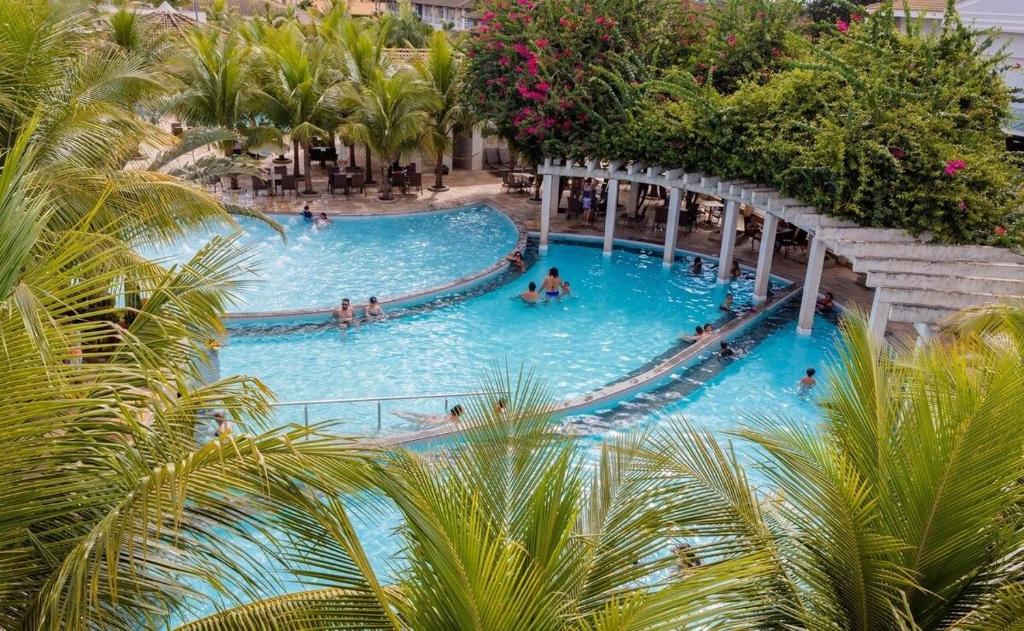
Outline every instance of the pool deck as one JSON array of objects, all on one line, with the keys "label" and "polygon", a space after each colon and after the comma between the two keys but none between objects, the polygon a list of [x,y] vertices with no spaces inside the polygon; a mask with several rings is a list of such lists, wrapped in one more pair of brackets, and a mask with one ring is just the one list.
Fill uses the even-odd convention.
[{"label": "pool deck", "polygon": [[[366,195],[354,194],[349,197],[327,193],[326,173],[314,165],[314,187],[319,193],[312,195],[254,196],[244,189],[241,193],[225,192],[222,196],[224,200],[273,213],[298,213],[307,202],[314,213],[325,212],[329,215],[364,215],[402,213],[413,210],[445,208],[482,201],[499,208],[530,230],[539,230],[540,202],[530,200],[528,194],[507,194],[501,192],[501,179],[493,172],[455,171],[444,179],[449,190],[437,193],[425,188],[421,194],[400,195],[396,190],[396,200],[389,202],[377,201],[373,186],[367,188]],[[866,313],[870,311],[873,293],[850,268],[827,258],[821,284],[821,292],[831,291],[838,302],[849,308],[857,308]],[[676,247],[718,257],[721,237],[716,229],[706,226],[700,226],[690,234],[680,231]],[[774,257],[772,274],[798,281],[804,277],[806,266],[806,253],[795,252],[786,257],[780,253]],[[570,221],[565,214],[552,214],[551,231],[572,234],[603,235],[603,225],[587,226],[576,220]],[[664,231],[654,232],[646,226],[628,226],[616,225],[615,237],[659,244],[664,244]],[[756,266],[758,251],[750,242],[737,242],[735,257],[742,265]],[[912,339],[914,332],[912,327],[894,324],[890,328],[889,336]]]}]

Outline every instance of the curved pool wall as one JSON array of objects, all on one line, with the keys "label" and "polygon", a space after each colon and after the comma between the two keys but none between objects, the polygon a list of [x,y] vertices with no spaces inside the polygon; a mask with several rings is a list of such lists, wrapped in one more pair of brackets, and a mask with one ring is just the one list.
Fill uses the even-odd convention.
[{"label": "curved pool wall", "polygon": [[[245,373],[264,378],[283,401],[441,392],[448,390],[468,391],[492,362],[509,356],[512,370],[520,368],[515,349],[522,344],[543,355],[546,347],[532,343],[535,327],[543,327],[544,339],[553,346],[604,333],[602,353],[595,353],[591,342],[584,357],[567,353],[548,360],[549,372],[538,374],[557,394],[583,397],[633,374],[632,383],[620,386],[614,394],[620,398],[657,384],[654,378],[679,366],[663,360],[667,349],[678,354],[677,335],[692,330],[694,325],[718,319],[717,303],[732,286],[717,284],[714,259],[698,254],[708,263],[697,284],[687,272],[691,253],[679,249],[680,261],[670,270],[663,269],[660,246],[622,240],[610,258],[602,255],[599,240],[557,234],[552,249],[521,281],[540,281],[549,261],[557,263],[561,247],[587,252],[586,265],[563,271],[582,294],[591,271],[599,278],[610,272],[622,277],[597,301],[571,299],[551,306],[556,312],[504,300],[516,296],[521,288],[503,285],[468,299],[449,297],[385,322],[363,326],[341,338],[337,328],[325,325],[231,330],[235,334],[221,353],[221,366],[225,373]],[[313,410],[311,423],[328,415],[335,418],[367,417],[371,422],[355,421],[356,433],[372,434],[375,430],[376,405]],[[645,333],[644,320],[664,316],[666,304],[670,307],[669,335],[663,327],[653,338]],[[656,293],[640,293],[636,304],[618,305],[653,279],[658,281]],[[745,277],[739,284],[736,303],[750,302],[753,280]],[[433,345],[410,350],[402,347],[402,339],[434,338]],[[560,311],[597,310],[578,319],[559,323]],[[391,423],[385,430],[410,432],[414,426]],[[376,356],[376,372],[368,370],[362,355]],[[367,346],[357,342],[366,330],[376,339]],[[586,401],[590,407],[608,404],[607,396]],[[686,313],[692,297],[702,306],[698,312]],[[749,318],[740,318],[726,327],[750,326]],[[660,358],[658,374],[650,374],[649,362]],[[445,379],[453,371],[466,377],[457,383]],[[336,384],[362,384],[362,391],[352,391]],[[465,353],[451,352],[445,346],[469,346]],[[441,413],[440,402],[434,402],[424,412]],[[302,422],[302,414],[292,413],[287,420]],[[351,371],[347,358],[358,357]],[[428,440],[431,436],[407,437],[411,440]],[[250,349],[231,348],[240,341]],[[433,356],[434,364],[423,362],[424,356]],[[434,317],[442,318],[435,328],[430,325]],[[417,369],[403,371],[404,363]],[[547,312],[551,318],[534,317]],[[368,390],[366,384],[381,386]]]},{"label": "curved pool wall", "polygon": [[[526,228],[492,205],[481,202],[452,208],[369,215],[333,215],[329,226],[322,228],[304,220],[298,212],[269,215],[284,226],[289,240],[283,243],[277,233],[261,222],[244,218],[237,220],[243,232],[239,244],[253,251],[249,266],[258,269],[246,278],[251,287],[243,296],[250,305],[223,315],[229,325],[276,322],[328,321],[342,296],[350,297],[360,311],[370,295],[376,295],[384,307],[396,308],[416,304],[487,281],[507,268],[506,256],[526,245]],[[229,226],[198,233],[174,245],[147,249],[147,254],[172,262],[184,262],[214,235],[230,233]]]}]

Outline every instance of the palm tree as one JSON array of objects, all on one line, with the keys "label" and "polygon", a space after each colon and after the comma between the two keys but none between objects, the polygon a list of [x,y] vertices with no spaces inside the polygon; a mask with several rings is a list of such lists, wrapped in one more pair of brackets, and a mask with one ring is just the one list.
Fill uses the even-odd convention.
[{"label": "palm tree", "polygon": [[[226,129],[243,136],[247,145],[254,146],[279,141],[279,133],[271,126],[253,124],[255,90],[253,86],[254,76],[247,59],[249,52],[242,40],[234,33],[211,32],[195,31],[187,35],[189,63],[181,79],[185,89],[172,100],[169,108],[178,112],[189,125]],[[218,143],[224,156],[229,159],[233,154],[236,138],[225,138]],[[236,174],[231,173],[231,187],[238,188]]]},{"label": "palm tree", "polygon": [[[371,23],[362,20],[344,19],[328,40],[331,46],[339,55],[338,63],[342,70],[348,90],[357,92],[369,86],[379,75],[392,73],[393,69],[387,57],[387,44],[391,27],[390,21]],[[370,146],[365,146],[365,156],[367,183],[373,185],[372,152]],[[353,139],[347,138],[350,149],[350,163],[355,165],[354,144]]]},{"label": "palm tree", "polygon": [[679,476],[668,500],[677,505],[679,527],[690,531],[697,555],[719,559],[758,553],[773,560],[772,608],[763,614],[778,628],[821,629],[1009,629],[1024,622],[1020,585],[1023,578],[1024,523],[1020,509],[1024,460],[1020,442],[1004,440],[1020,433],[1024,415],[1024,375],[1017,354],[969,340],[930,345],[902,356],[875,344],[862,320],[844,324],[844,351],[822,403],[824,422],[819,428],[796,427],[782,418],[760,418],[734,434],[760,449],[757,468],[769,485],[761,491],[752,486],[731,451],[722,448],[711,435],[680,422],[641,449],[657,479]]},{"label": "palm tree", "polygon": [[390,22],[387,27],[388,38],[386,46],[391,47],[425,48],[432,35],[433,30],[431,26],[423,22],[419,16],[415,14],[410,0],[399,0],[397,14],[387,14],[377,17],[378,22]]},{"label": "palm tree", "polygon": [[425,140],[425,147],[436,156],[435,175],[435,183],[431,189],[437,191],[447,190],[443,183],[443,160],[445,155],[452,150],[454,143],[454,134],[471,122],[471,114],[463,99],[464,91],[462,62],[455,52],[445,33],[436,31],[431,37],[426,60],[417,60],[415,68],[420,78],[429,88],[433,97],[427,112],[429,120]]},{"label": "palm tree", "polygon": [[357,90],[349,89],[342,101],[342,109],[351,113],[341,127],[342,134],[364,145],[382,157],[381,167],[380,200],[393,200],[388,169],[391,162],[416,149],[422,147],[427,120],[426,108],[433,107],[433,98],[426,86],[410,73],[400,72],[389,76],[378,75],[367,86]]},{"label": "palm tree", "polygon": [[283,130],[287,130],[293,144],[295,174],[299,174],[299,148],[304,151],[305,193],[313,193],[310,151],[314,138],[328,138],[338,119],[334,107],[338,78],[321,43],[314,39],[307,39],[296,23],[288,22],[279,29],[269,32],[261,49],[265,66],[263,72],[262,86],[257,93],[258,108]]},{"label": "palm tree", "polygon": [[[550,400],[528,376],[513,384],[504,378],[490,385],[511,390],[501,411],[493,400],[470,408],[465,446],[453,449],[442,459],[429,459],[411,452],[395,452],[386,462],[385,492],[402,513],[403,569],[394,583],[378,591],[346,589],[332,579],[332,566],[327,560],[305,568],[295,567],[296,576],[323,587],[305,592],[262,600],[185,625],[180,631],[258,628],[439,630],[472,629],[515,630],[741,628],[739,621],[755,623],[757,606],[765,606],[764,578],[770,568],[764,557],[753,555],[690,567],[676,577],[669,574],[677,559],[665,554],[676,537],[686,535],[660,506],[648,501],[654,489],[648,472],[633,459],[636,436],[605,444],[595,465],[571,442],[548,431]],[[321,538],[327,550],[342,549],[350,543]],[[326,532],[345,532],[322,519]],[[723,618],[724,610],[736,616],[732,621]]]}]

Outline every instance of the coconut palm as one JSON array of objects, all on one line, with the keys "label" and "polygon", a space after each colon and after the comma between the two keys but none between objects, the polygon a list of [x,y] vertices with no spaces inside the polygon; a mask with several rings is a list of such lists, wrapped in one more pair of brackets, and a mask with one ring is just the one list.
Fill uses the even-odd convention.
[{"label": "coconut palm", "polygon": [[394,47],[425,48],[432,35],[433,28],[424,22],[414,11],[410,0],[399,0],[396,14],[386,14],[378,17],[378,22],[391,22],[387,26],[388,37],[387,42],[388,47]]},{"label": "coconut palm", "polygon": [[263,63],[261,86],[256,95],[259,110],[265,114],[282,130],[286,130],[293,144],[295,174],[299,173],[299,148],[304,149],[305,193],[313,193],[310,151],[314,139],[331,137],[329,130],[336,125],[337,115],[334,106],[339,79],[322,42],[307,38],[295,22],[289,22],[265,35],[264,43],[261,48]]},{"label": "coconut palm", "polygon": [[771,618],[775,628],[826,629],[1009,629],[1024,622],[1019,586],[1024,578],[1024,515],[1020,512],[1024,463],[1020,441],[1005,438],[1020,435],[1024,418],[1024,372],[1016,355],[963,342],[931,345],[903,356],[875,344],[862,321],[844,325],[844,351],[821,404],[825,419],[820,427],[804,428],[780,418],[759,418],[734,434],[760,449],[757,469],[768,483],[762,490],[753,487],[732,452],[721,448],[712,436],[681,423],[661,433],[642,450],[657,478],[679,476],[677,485],[663,488],[678,505],[677,524],[692,533],[696,554],[720,559],[760,552],[774,561]]},{"label": "coconut palm", "polygon": [[427,120],[426,109],[434,106],[433,97],[426,85],[410,73],[399,72],[389,76],[377,75],[367,86],[357,89],[349,88],[341,102],[341,109],[350,113],[340,130],[343,135],[354,140],[370,149],[381,157],[381,167],[380,200],[392,200],[390,180],[388,170],[390,163],[423,146]]},{"label": "coconut palm", "polygon": [[[468,629],[512,630],[742,628],[758,621],[751,613],[764,606],[762,578],[769,566],[757,555],[688,567],[679,574],[669,572],[678,562],[668,551],[675,537],[685,535],[659,506],[648,501],[653,490],[649,472],[631,458],[638,435],[605,445],[592,465],[590,454],[547,430],[551,421],[549,398],[527,377],[512,384],[510,379],[497,380],[489,386],[511,390],[500,410],[497,399],[469,407],[465,446],[455,447],[440,458],[429,459],[411,452],[396,452],[384,464],[389,473],[382,488],[405,518],[398,534],[402,540],[402,568],[394,583],[375,593],[360,593],[332,585],[329,561],[296,572],[311,582],[318,578],[322,588],[260,601],[188,624],[181,631],[257,628],[441,630]],[[736,618],[727,620],[721,612],[730,611]]]},{"label": "coconut palm", "polygon": [[[211,32],[194,31],[186,37],[188,62],[181,78],[185,89],[174,97],[168,107],[177,113],[190,125],[228,130],[243,136],[247,145],[255,146],[278,142],[280,133],[273,126],[255,124],[254,100],[255,96],[254,74],[248,60],[249,50],[240,37],[233,33]],[[228,158],[232,157],[237,138],[227,137],[218,142],[222,154]],[[236,174],[232,173],[232,188],[238,188]]]},{"label": "coconut palm", "polygon": [[[352,19],[343,19],[327,40],[332,48],[337,51],[339,57],[338,62],[343,71],[344,79],[349,91],[359,91],[369,86],[379,75],[392,73],[394,69],[391,65],[387,56],[387,45],[391,24],[387,21],[373,23]],[[373,184],[372,153],[370,146],[365,146],[365,157],[367,184]],[[353,138],[345,138],[350,147],[350,163],[355,165],[354,146]]]},{"label": "coconut palm", "polygon": [[454,143],[454,134],[471,122],[471,114],[463,99],[464,91],[463,79],[464,75],[460,59],[444,32],[435,32],[430,39],[427,58],[416,61],[414,66],[420,78],[429,88],[433,97],[427,111],[428,116],[427,133],[424,147],[436,157],[434,191],[447,190],[443,183],[443,157],[452,150]]}]

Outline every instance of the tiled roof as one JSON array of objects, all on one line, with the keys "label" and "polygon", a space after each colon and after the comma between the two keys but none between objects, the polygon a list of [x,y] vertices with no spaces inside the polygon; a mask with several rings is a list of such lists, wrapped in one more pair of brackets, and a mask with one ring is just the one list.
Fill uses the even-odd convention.
[{"label": "tiled roof", "polygon": [[[947,5],[947,0],[906,0],[906,4],[911,13],[944,13]],[[903,0],[893,0],[893,9],[898,13],[902,14],[904,8],[904,4]],[[874,12],[881,8],[883,3],[877,3],[866,6],[867,12]]]},{"label": "tiled roof", "polygon": [[196,20],[184,13],[179,11],[170,11],[158,10],[142,15],[141,19],[151,32],[160,35],[175,35],[184,33],[197,27],[200,24]]}]

